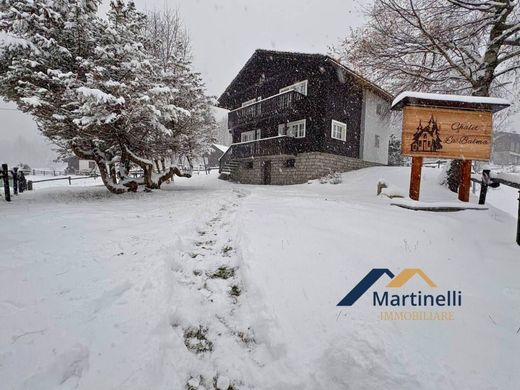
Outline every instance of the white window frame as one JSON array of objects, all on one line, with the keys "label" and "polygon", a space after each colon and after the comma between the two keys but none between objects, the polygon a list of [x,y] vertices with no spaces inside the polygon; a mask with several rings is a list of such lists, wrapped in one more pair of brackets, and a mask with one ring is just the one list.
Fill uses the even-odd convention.
[{"label": "white window frame", "polygon": [[289,86],[281,88],[278,93],[283,93],[292,90],[294,90],[306,96],[307,96],[308,90],[308,80],[304,80],[293,84]]},{"label": "white window frame", "polygon": [[241,141],[239,142],[249,142],[261,139],[261,129],[257,129],[253,130],[247,131],[241,133]]},{"label": "white window frame", "polygon": [[[306,119],[302,119],[297,121],[289,122],[286,124],[280,124],[278,128],[278,131],[279,135],[287,135],[292,136],[295,138],[305,138],[306,136]],[[286,129],[287,134],[283,134],[284,129],[285,131]],[[302,129],[299,125],[303,125]],[[294,131],[294,134],[290,134]],[[300,130],[302,131],[300,134]],[[292,128],[295,127],[295,129]]]},{"label": "white window frame", "polygon": [[[335,139],[346,142],[347,127],[346,123],[340,122],[341,121],[332,120],[331,127],[331,138],[333,139]],[[339,126],[342,130],[342,137],[339,137],[335,136],[335,126]]]}]

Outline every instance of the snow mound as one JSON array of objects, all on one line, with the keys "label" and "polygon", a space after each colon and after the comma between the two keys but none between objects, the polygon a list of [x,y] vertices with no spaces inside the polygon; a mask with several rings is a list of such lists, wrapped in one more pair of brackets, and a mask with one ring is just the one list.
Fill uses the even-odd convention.
[{"label": "snow mound", "polygon": [[416,201],[409,199],[404,199],[400,200],[395,200],[390,204],[393,205],[413,210],[434,211],[450,211],[473,210],[486,210],[489,208],[487,206],[468,203],[458,202],[426,202]]}]

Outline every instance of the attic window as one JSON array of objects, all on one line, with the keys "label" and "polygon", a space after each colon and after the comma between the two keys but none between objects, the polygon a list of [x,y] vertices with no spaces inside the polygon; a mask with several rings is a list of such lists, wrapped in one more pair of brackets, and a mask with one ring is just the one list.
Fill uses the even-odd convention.
[{"label": "attic window", "polygon": [[304,95],[307,95],[307,88],[308,82],[309,81],[305,80],[304,81],[298,82],[289,86],[279,89],[279,93],[287,92],[288,91],[293,90],[300,93]]},{"label": "attic window", "polygon": [[376,112],[378,115],[382,115],[383,111],[382,104],[377,104],[376,108]]}]

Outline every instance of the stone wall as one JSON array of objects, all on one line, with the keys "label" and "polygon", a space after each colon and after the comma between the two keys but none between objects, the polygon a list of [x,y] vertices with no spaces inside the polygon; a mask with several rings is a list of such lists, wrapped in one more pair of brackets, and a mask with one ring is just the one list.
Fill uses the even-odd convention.
[{"label": "stone wall", "polygon": [[[264,174],[263,169],[265,161],[271,161],[271,184],[280,185],[305,183],[309,180],[322,177],[332,172],[344,172],[379,165],[375,163],[347,157],[332,154],[317,152],[310,152],[308,153],[302,153],[295,156],[268,156],[243,159],[239,160],[237,166],[232,169],[231,174],[231,180],[237,182],[247,184],[264,184]],[[294,167],[287,166],[288,160],[294,160]]]}]

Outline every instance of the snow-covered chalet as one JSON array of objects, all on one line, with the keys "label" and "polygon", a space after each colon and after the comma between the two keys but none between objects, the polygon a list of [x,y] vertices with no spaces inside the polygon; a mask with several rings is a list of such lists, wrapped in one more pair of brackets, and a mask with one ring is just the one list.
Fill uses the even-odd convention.
[{"label": "snow-covered chalet", "polygon": [[329,56],[318,54],[307,54],[257,49],[219,99],[219,106],[228,110],[228,127],[234,141],[220,160],[220,172],[234,181],[253,184],[295,184],[323,176],[331,172],[342,172],[378,164],[387,164],[390,129],[390,116],[389,109],[393,98],[391,94],[357,74]]}]

